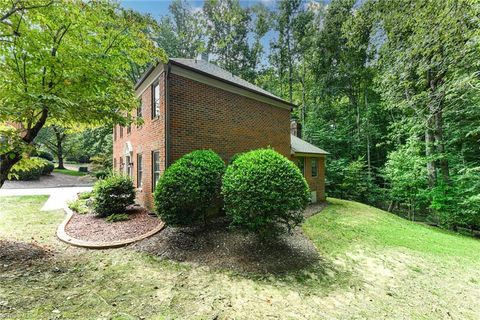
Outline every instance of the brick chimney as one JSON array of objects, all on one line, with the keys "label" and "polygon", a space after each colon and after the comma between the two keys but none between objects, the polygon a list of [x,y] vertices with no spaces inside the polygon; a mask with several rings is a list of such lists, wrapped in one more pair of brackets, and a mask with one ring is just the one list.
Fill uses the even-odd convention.
[{"label": "brick chimney", "polygon": [[302,138],[302,127],[300,123],[299,123],[294,119],[292,119],[291,122],[290,126],[291,134],[299,138]]}]

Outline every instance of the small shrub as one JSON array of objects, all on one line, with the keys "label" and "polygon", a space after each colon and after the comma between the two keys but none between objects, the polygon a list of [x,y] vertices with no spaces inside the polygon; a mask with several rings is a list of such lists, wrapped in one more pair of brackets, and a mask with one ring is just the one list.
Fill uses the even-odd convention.
[{"label": "small shrub", "polygon": [[91,198],[93,196],[93,192],[91,191],[87,191],[85,192],[79,193],[78,198],[82,200],[85,200]]},{"label": "small shrub", "polygon": [[185,155],[174,163],[164,172],[157,185],[154,196],[156,211],[162,220],[171,225],[189,225],[199,221],[205,221],[210,213],[216,211],[221,207],[220,200],[220,189],[222,176],[225,170],[225,165],[222,159],[214,152],[210,150],[197,150]]},{"label": "small shrub", "polygon": [[98,179],[102,179],[106,178],[109,174],[109,171],[101,170],[96,172],[95,173],[95,177]]},{"label": "small shrub", "polygon": [[128,205],[134,204],[135,195],[135,191],[132,180],[128,177],[116,174],[113,174],[104,179],[96,182],[93,191],[94,197],[93,208],[97,215],[101,217],[106,217],[112,214],[119,213],[123,213]]},{"label": "small shrub", "polygon": [[77,199],[77,200],[69,202],[68,205],[69,208],[79,214],[86,214],[90,212],[90,211],[86,203],[86,200],[82,199]]},{"label": "small shrub", "polygon": [[45,162],[42,168],[42,175],[48,175],[52,173],[54,169],[54,165],[53,163],[49,161],[45,161]]},{"label": "small shrub", "polygon": [[87,173],[89,172],[88,167],[87,167],[82,166],[78,168],[79,173],[80,172]]},{"label": "small shrub", "polygon": [[36,155],[37,157],[42,158],[51,162],[55,159],[54,158],[52,154],[46,151],[38,151]]},{"label": "small shrub", "polygon": [[121,214],[113,214],[108,216],[105,220],[110,223],[112,223],[116,222],[129,220],[129,218],[128,214],[123,213]]},{"label": "small shrub", "polygon": [[38,180],[42,174],[45,164],[46,160],[40,158],[34,157],[29,158],[24,158],[19,162],[13,166],[11,171],[9,175],[9,179],[14,180],[26,181],[33,180]]},{"label": "small shrub", "polygon": [[303,220],[303,211],[310,200],[309,188],[302,174],[296,165],[283,156],[271,149],[260,149],[245,153],[237,158],[227,169],[223,179],[222,190],[224,197],[226,215],[232,217],[232,225],[240,227],[248,231],[256,232],[263,238],[274,237],[287,231],[289,232]]}]

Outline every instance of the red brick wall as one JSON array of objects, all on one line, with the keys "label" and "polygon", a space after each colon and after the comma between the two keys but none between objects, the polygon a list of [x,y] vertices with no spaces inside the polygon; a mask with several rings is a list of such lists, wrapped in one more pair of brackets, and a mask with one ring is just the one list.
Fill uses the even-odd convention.
[{"label": "red brick wall", "polygon": [[[285,156],[290,157],[290,110],[276,107],[239,95],[176,75],[171,74],[169,91],[170,151],[170,164],[188,152],[199,149],[211,149],[220,154],[225,161],[229,160],[234,154],[262,147],[270,146]],[[113,147],[114,163],[116,162],[116,170],[120,172],[119,161],[120,156],[125,161],[124,147],[127,141],[133,145],[133,158],[132,179],[137,186],[137,154],[141,153],[143,157],[143,188],[137,192],[137,202],[153,210],[152,185],[152,151],[159,150],[161,158],[161,172],[165,170],[165,136],[164,73],[160,77],[161,89],[161,104],[160,117],[156,119],[151,119],[151,86],[142,95],[144,124],[138,128],[133,124],[129,135],[125,127],[123,131],[123,138],[120,138],[119,127],[116,127],[117,132]]]},{"label": "red brick wall", "polygon": [[[143,105],[142,112],[144,123],[140,128],[135,125],[131,125],[131,133],[127,134],[126,128],[123,128],[123,138],[120,138],[119,130],[119,126],[116,126],[117,133],[116,135],[117,139],[113,142],[113,155],[117,165],[117,171],[119,171],[119,158],[122,157],[125,162],[124,147],[127,140],[133,145],[133,152],[132,157],[134,165],[132,178],[137,188],[137,154],[141,153],[143,160],[143,187],[137,191],[137,202],[150,209],[153,209],[152,186],[152,151],[160,151],[160,168],[162,172],[164,171],[165,159],[165,118],[164,73],[160,74],[160,117],[152,119],[152,90],[151,86],[146,89],[141,96],[142,104]],[[136,109],[131,113],[136,115]]]},{"label": "red brick wall", "polygon": [[290,156],[290,111],[264,103],[192,80],[172,74],[170,80],[169,94],[170,130],[170,160],[174,161],[186,153],[198,149],[212,149],[219,154],[226,162],[235,154],[253,149],[270,146],[280,153],[288,157]]},{"label": "red brick wall", "polygon": [[[305,169],[304,176],[309,186],[311,191],[316,191],[317,195],[317,201],[326,201],[325,192],[325,157],[315,157],[317,161],[318,172],[317,177],[312,177],[312,168],[311,157],[304,157],[304,163]],[[298,158],[292,157],[291,158],[292,161],[296,162]]]}]

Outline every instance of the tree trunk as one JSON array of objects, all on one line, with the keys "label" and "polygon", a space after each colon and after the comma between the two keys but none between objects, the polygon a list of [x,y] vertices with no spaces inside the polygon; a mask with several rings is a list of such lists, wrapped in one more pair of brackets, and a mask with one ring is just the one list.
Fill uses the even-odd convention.
[{"label": "tree trunk", "polygon": [[3,186],[4,182],[8,179],[8,175],[11,169],[17,162],[21,160],[21,155],[17,153],[12,152],[10,153],[0,155],[0,188]]},{"label": "tree trunk", "polygon": [[60,169],[65,169],[64,165],[63,146],[63,142],[66,136],[67,135],[61,131],[63,130],[55,126],[53,126],[53,129],[55,133],[56,139],[56,151],[58,160],[58,164],[57,168]]},{"label": "tree trunk", "polygon": [[436,167],[435,162],[432,158],[433,156],[433,152],[434,136],[432,131],[427,124],[427,128],[425,132],[425,153],[426,157],[431,159],[427,159],[427,175],[429,186],[432,187],[435,185],[436,179]]},{"label": "tree trunk", "polygon": [[445,148],[443,138],[443,110],[440,108],[435,115],[435,129],[434,133],[437,151],[441,158],[439,160],[439,166],[442,177],[444,182],[449,182],[449,166],[448,161],[445,156]]}]

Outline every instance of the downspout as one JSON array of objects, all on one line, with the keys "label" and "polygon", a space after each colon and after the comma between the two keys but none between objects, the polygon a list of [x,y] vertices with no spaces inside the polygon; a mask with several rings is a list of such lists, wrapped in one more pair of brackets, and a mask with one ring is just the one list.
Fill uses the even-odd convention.
[{"label": "downspout", "polygon": [[170,121],[169,108],[170,104],[169,89],[169,83],[171,66],[169,61],[166,65],[164,86],[165,85],[164,91],[165,99],[164,103],[165,105],[164,125],[165,143],[165,169],[167,168],[170,162]]}]

